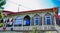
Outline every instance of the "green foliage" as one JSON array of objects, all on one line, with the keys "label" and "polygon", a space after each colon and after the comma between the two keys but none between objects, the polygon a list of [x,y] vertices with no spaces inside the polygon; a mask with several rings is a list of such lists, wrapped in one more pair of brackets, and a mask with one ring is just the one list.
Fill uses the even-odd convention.
[{"label": "green foliage", "polygon": [[3,19],[2,20],[1,18],[0,23],[3,23]]},{"label": "green foliage", "polygon": [[0,18],[2,18],[2,14],[1,16],[2,12],[0,9]]},{"label": "green foliage", "polygon": [[4,15],[2,13],[3,8],[1,6],[5,5],[6,4],[6,0],[0,0],[0,18],[4,18]]},{"label": "green foliage", "polygon": [[2,20],[1,20],[0,21],[1,24],[3,22],[3,19],[2,18],[3,18],[3,15],[1,10],[0,13],[0,20],[1,19],[2,19]]},{"label": "green foliage", "polygon": [[1,20],[0,21],[1,25],[2,24],[4,16],[2,12],[3,8],[1,7],[6,4],[6,0],[0,0],[0,19],[3,19]]},{"label": "green foliage", "polygon": [[2,2],[0,2],[0,7],[6,4],[6,0],[2,0]]},{"label": "green foliage", "polygon": [[0,13],[0,18],[2,18],[1,14]]},{"label": "green foliage", "polygon": [[37,28],[35,25],[30,33],[40,33],[38,32],[37,30],[36,32]]}]

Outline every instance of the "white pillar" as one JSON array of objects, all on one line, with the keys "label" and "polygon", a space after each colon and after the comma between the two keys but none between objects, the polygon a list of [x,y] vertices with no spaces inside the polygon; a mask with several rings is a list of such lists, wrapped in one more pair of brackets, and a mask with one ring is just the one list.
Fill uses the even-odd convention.
[{"label": "white pillar", "polygon": [[22,18],[22,20],[22,31],[23,29],[23,24],[24,22]]},{"label": "white pillar", "polygon": [[44,17],[42,17],[42,27],[44,24]]},{"label": "white pillar", "polygon": [[31,17],[30,19],[30,27],[31,25]]},{"label": "white pillar", "polygon": [[54,15],[54,25],[57,30],[56,26],[57,28],[56,23],[56,17]]},{"label": "white pillar", "polygon": [[41,27],[44,31],[44,16],[42,12],[41,16],[42,20],[41,23],[42,21],[42,25],[41,26],[43,27]]}]

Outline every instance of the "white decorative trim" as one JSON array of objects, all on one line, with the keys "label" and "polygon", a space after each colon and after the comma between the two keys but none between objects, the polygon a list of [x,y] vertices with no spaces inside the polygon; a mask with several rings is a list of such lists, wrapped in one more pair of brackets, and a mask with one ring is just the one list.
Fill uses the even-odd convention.
[{"label": "white decorative trim", "polygon": [[51,17],[49,18],[48,19],[50,19],[51,22],[50,22],[52,25],[51,15],[46,15],[48,16],[45,16],[45,23],[47,26],[47,19],[46,17]]},{"label": "white decorative trim", "polygon": [[[40,20],[39,17],[34,17],[34,21],[34,25],[36,25],[36,21],[35,20],[38,20],[38,21],[38,26],[40,21],[39,21]],[[36,19],[37,18],[39,19]]]}]

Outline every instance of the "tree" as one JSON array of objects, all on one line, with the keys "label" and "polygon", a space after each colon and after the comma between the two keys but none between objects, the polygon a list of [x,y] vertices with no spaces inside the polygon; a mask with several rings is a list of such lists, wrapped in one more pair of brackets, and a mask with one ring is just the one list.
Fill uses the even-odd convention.
[{"label": "tree", "polygon": [[0,18],[4,18],[4,16],[2,12],[3,11],[3,7],[2,6],[6,4],[6,0],[0,0]]},{"label": "tree", "polygon": [[6,4],[6,0],[0,0],[0,7]]},{"label": "tree", "polygon": [[4,25],[3,20],[4,16],[2,12],[3,10],[2,6],[6,4],[6,0],[0,0],[0,27],[2,27]]}]

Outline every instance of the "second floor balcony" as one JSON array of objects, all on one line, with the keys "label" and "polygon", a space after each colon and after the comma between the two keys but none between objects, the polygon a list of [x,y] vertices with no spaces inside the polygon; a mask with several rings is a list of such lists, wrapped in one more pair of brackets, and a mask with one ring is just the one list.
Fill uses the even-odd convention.
[{"label": "second floor balcony", "polygon": [[[52,25],[45,25],[41,26],[18,26],[6,27],[6,30],[11,30],[12,27],[13,29],[14,30],[33,30],[35,28],[37,30],[56,30],[56,26]],[[3,27],[1,27],[0,30],[3,30]]]}]

